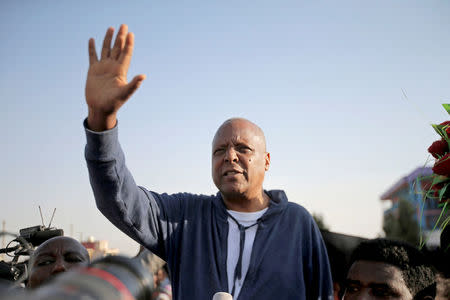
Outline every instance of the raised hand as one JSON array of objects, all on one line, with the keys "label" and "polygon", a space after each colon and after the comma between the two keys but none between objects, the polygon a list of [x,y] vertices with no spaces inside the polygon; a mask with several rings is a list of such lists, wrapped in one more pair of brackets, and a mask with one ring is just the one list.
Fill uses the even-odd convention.
[{"label": "raised hand", "polygon": [[110,27],[107,31],[104,40],[100,60],[98,58],[96,52],[94,38],[89,39],[89,67],[86,84],[85,95],[89,111],[88,118],[88,125],[91,130],[97,131],[101,131],[113,128],[116,123],[116,114],[119,109],[131,96],[137,89],[145,78],[145,75],[138,75],[133,78],[131,82],[127,83],[127,74],[132,55],[134,44],[134,37],[133,33],[129,32],[127,25],[121,25],[112,50],[111,45],[114,29]]}]

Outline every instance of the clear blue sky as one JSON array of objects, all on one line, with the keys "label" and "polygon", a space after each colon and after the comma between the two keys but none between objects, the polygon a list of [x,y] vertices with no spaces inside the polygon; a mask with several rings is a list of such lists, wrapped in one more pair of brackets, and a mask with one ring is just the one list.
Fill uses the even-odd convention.
[{"label": "clear blue sky", "polygon": [[53,207],[57,208],[54,224],[69,233],[72,223],[75,237],[92,235],[99,239],[109,239],[111,247],[117,247],[127,254],[135,254],[137,246],[115,228],[97,211],[89,184],[83,153],[85,140],[82,124],[87,112],[84,97],[84,85],[88,66],[87,45],[90,36],[100,45],[107,27],[126,23],[135,34],[135,50],[129,76],[144,73],[149,77],[119,114],[120,140],[137,183],[158,192],[188,192],[212,194],[216,192],[210,176],[210,150],[212,137],[217,127],[226,119],[233,116],[245,117],[260,125],[265,132],[272,161],[265,183],[265,189],[284,188],[291,201],[300,203],[312,212],[321,213],[333,231],[375,238],[381,231],[383,205],[378,197],[397,180],[426,161],[428,145],[437,138],[429,124],[449,119],[440,104],[450,102],[450,4],[445,1],[184,1],[180,3],[153,1],[144,4],[103,1],[8,1],[0,5],[1,48],[0,97],[1,101],[0,122],[2,133],[0,188],[2,192],[0,217],[10,231],[40,223],[38,204],[49,221]]}]

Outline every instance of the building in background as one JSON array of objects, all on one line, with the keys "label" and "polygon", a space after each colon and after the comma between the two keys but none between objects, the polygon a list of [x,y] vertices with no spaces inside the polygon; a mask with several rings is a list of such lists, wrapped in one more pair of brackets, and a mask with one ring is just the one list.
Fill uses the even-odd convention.
[{"label": "building in background", "polygon": [[90,256],[91,260],[111,255],[118,255],[119,253],[119,249],[115,248],[111,249],[108,247],[108,241],[106,240],[95,240],[94,236],[89,236],[91,237],[88,237],[87,241],[82,241],[81,243],[87,250]]},{"label": "building in background", "polygon": [[424,197],[431,184],[430,176],[433,170],[429,167],[419,167],[398,181],[380,196],[381,201],[390,201],[392,205],[384,211],[384,222],[389,217],[398,218],[399,206],[402,200],[408,202],[414,210],[413,217],[416,221],[424,237],[427,241],[427,245],[431,246],[435,246],[439,245],[439,241],[440,229],[434,227],[440,215],[441,210],[438,206],[438,201],[435,199],[426,198]]}]

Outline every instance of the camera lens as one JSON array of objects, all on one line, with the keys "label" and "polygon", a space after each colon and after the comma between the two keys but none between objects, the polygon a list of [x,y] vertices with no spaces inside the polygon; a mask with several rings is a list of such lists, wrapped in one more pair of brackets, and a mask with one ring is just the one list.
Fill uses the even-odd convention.
[{"label": "camera lens", "polygon": [[87,267],[77,269],[58,276],[54,281],[43,287],[36,290],[36,296],[29,299],[106,299],[110,300],[121,299],[134,299],[139,300],[150,299],[154,288],[153,277],[150,271],[137,259],[132,259],[121,256],[109,256],[93,262]]}]

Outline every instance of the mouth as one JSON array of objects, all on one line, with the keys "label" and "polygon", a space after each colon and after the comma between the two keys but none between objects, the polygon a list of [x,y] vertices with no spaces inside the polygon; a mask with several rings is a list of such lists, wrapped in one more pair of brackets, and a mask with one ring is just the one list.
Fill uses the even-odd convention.
[{"label": "mouth", "polygon": [[228,170],[224,172],[223,175],[223,176],[227,177],[225,176],[232,176],[240,174],[242,174],[242,172],[237,170]]}]

